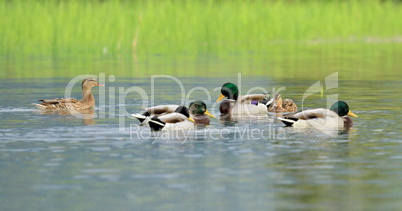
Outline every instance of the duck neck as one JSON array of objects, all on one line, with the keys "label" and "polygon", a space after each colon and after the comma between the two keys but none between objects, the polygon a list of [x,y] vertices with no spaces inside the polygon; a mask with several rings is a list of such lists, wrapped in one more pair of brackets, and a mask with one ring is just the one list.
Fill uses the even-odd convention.
[{"label": "duck neck", "polygon": [[81,101],[86,104],[93,104],[93,105],[95,104],[95,100],[90,88],[86,88],[88,89],[84,89],[83,92],[83,96]]}]

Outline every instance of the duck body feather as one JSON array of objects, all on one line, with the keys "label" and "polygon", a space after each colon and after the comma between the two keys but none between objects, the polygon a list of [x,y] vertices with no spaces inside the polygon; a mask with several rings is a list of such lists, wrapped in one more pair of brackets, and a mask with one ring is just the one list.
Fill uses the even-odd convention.
[{"label": "duck body feather", "polygon": [[345,124],[344,123],[344,119],[338,115],[338,114],[331,110],[322,108],[307,110],[298,113],[290,117],[278,117],[278,119],[282,120],[286,125],[295,127],[296,128],[335,128],[333,129],[340,128],[344,128]]},{"label": "duck body feather", "polygon": [[210,117],[206,115],[190,115],[191,117],[194,121],[194,125],[209,125],[210,123]]},{"label": "duck body feather", "polygon": [[351,118],[347,116],[359,117],[349,110],[349,107],[346,102],[342,101],[336,101],[331,107],[331,109],[326,109],[322,108],[305,110],[295,114],[290,115],[283,117],[278,117],[279,121],[280,120],[288,126],[292,126],[298,128],[335,129],[348,129],[353,126],[353,122]]},{"label": "duck body feather", "polygon": [[143,109],[151,115],[162,115],[175,112],[179,105],[159,105],[157,106],[145,108]]},{"label": "duck body feather", "polygon": [[82,84],[83,96],[81,100],[79,100],[72,98],[66,98],[44,99],[39,99],[43,103],[38,104],[34,104],[38,109],[43,110],[83,110],[90,109],[95,107],[95,99],[91,91],[91,88],[95,86],[105,86],[100,84],[95,80],[91,78],[88,78],[83,80]]},{"label": "duck body feather", "polygon": [[264,114],[267,114],[267,105],[259,102],[265,99],[266,99],[267,95],[263,94],[252,94],[248,95],[242,96],[236,100],[230,99],[226,99],[221,102],[220,106],[220,110],[221,114],[240,115],[240,116],[245,115],[252,116]]},{"label": "duck body feather", "polygon": [[138,119],[142,124],[143,125],[147,126],[149,121],[150,121],[153,116],[160,116],[175,112],[179,105],[157,105],[159,106],[150,107],[142,109],[145,111],[141,114],[142,113],[138,113],[132,114],[132,116]]},{"label": "duck body feather", "polygon": [[271,112],[279,113],[288,112],[297,112],[297,106],[294,102],[294,101],[290,99],[286,99],[282,100],[281,95],[278,93],[276,93],[273,98],[272,101],[272,102],[268,107],[268,111]]},{"label": "duck body feather", "polygon": [[266,105],[258,103],[259,104],[254,104],[248,103],[250,104],[242,103],[236,103],[231,109],[230,114],[233,115],[245,115],[252,116],[264,114],[267,114],[267,109]]},{"label": "duck body feather", "polygon": [[190,121],[188,117],[180,113],[172,113],[160,116],[153,116],[149,122],[149,126],[150,126],[152,131],[164,131],[181,130],[185,130],[194,129],[194,123]]},{"label": "duck body feather", "polygon": [[95,101],[93,100],[87,102],[83,102],[83,101],[71,98],[57,98],[53,99],[41,99],[42,103],[38,104],[34,104],[38,109],[43,110],[84,110],[93,108],[95,105]]},{"label": "duck body feather", "polygon": [[[188,109],[184,106],[179,106],[175,109],[173,113],[166,114],[158,116],[154,116],[150,119],[148,123],[152,131],[162,131],[185,130],[190,130],[194,129],[196,125],[208,125],[210,122],[210,117],[216,118],[207,110],[206,104],[202,101],[195,101],[191,102]],[[149,108],[148,111],[152,111]]]},{"label": "duck body feather", "polygon": [[222,85],[220,97],[218,98],[216,102],[219,102],[226,97],[227,99],[223,101],[220,105],[220,111],[224,118],[228,117],[231,115],[241,116],[243,117],[259,115],[268,113],[267,105],[271,102],[269,98],[268,94],[252,94],[241,96],[239,96],[239,88],[234,84],[229,82]]}]

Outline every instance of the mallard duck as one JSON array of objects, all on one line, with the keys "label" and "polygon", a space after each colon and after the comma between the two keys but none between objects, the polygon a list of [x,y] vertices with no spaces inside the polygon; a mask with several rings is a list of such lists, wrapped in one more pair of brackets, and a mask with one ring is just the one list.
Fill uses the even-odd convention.
[{"label": "mallard duck", "polygon": [[220,102],[223,98],[227,97],[227,99],[222,101],[220,105],[220,113],[225,115],[227,114],[232,115],[230,114],[241,115],[252,115],[267,114],[268,110],[267,109],[267,105],[271,102],[266,98],[269,98],[268,94],[252,94],[243,96],[239,96],[239,92],[238,87],[234,84],[229,82],[224,84],[221,89],[221,94],[219,98],[218,98],[216,102]]},{"label": "mallard duck", "polygon": [[282,100],[281,95],[278,93],[276,93],[273,98],[273,100],[268,107],[268,111],[271,112],[279,113],[286,112],[296,112],[297,110],[297,105],[292,101],[294,100],[288,99]]},{"label": "mallard duck", "polygon": [[132,114],[132,116],[138,119],[142,124],[143,125],[148,125],[149,120],[154,116],[159,116],[175,112],[179,105],[159,105],[157,106],[141,109],[145,111],[141,114],[140,113]]},{"label": "mallard duck", "polygon": [[190,117],[189,112],[187,107],[183,106],[179,106],[174,113],[171,113],[159,116],[153,116],[149,121],[149,127],[150,125],[152,131],[156,131],[167,130],[167,131],[174,130],[183,130],[194,129],[194,120]]},{"label": "mallard duck", "polygon": [[195,101],[190,103],[189,108],[190,115],[194,121],[194,124],[197,125],[209,125],[210,121],[210,117],[215,118],[217,118],[209,112],[206,105],[203,101]]},{"label": "mallard duck", "polygon": [[350,111],[347,103],[343,101],[337,101],[332,105],[330,109],[326,109],[322,108],[306,110],[292,115],[284,117],[278,117],[279,121],[280,120],[287,125],[285,126],[291,126],[301,128],[349,128],[353,126],[353,122],[351,118],[346,115],[354,117],[359,117],[351,111]]},{"label": "mallard duck", "polygon": [[66,98],[46,99],[42,99],[38,100],[43,102],[40,104],[34,104],[38,108],[41,110],[80,110],[93,108],[95,105],[95,100],[93,95],[91,91],[91,88],[95,86],[105,86],[103,85],[98,83],[95,79],[91,78],[87,78],[82,81],[82,84],[83,96],[81,100],[79,100],[71,98]]}]

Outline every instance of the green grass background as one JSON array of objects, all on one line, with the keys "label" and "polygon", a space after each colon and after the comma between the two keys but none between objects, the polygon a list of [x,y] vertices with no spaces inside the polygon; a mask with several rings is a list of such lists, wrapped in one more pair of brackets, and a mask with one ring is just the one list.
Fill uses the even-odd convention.
[{"label": "green grass background", "polygon": [[391,39],[402,34],[402,4],[391,1],[363,0],[333,1],[260,1],[246,1],[242,0],[224,1],[197,0],[189,1],[160,0],[140,1],[87,1],[73,0],[69,1],[43,0],[22,0],[4,1],[0,5],[0,48],[2,54],[15,54],[94,53],[106,50],[112,53],[134,51],[141,53],[150,53],[167,52],[171,53],[222,52],[249,50],[264,50],[268,44],[279,44],[283,42],[316,41],[324,40],[357,39],[375,40],[376,38]]},{"label": "green grass background", "polygon": [[[357,62],[352,58],[369,61],[378,54],[390,55],[385,60],[393,72],[398,62],[393,60],[395,54],[401,54],[402,32],[402,5],[400,1],[360,0],[252,0],[213,0],[153,0],[143,1],[108,0],[0,0],[0,57],[3,67],[0,73],[4,78],[12,74],[22,76],[27,74],[25,60],[47,60],[49,68],[69,68],[59,58],[73,58],[79,65],[70,73],[61,73],[62,76],[70,76],[78,73],[89,66],[88,57],[100,60],[129,60],[145,69],[144,62],[171,65],[171,70],[167,73],[174,73],[174,63],[178,61],[192,62],[199,66],[202,61],[212,62],[208,58],[221,58],[238,66],[250,69],[257,65],[255,73],[262,74],[268,54],[270,64],[284,64],[280,69],[284,70],[289,59],[297,65],[298,60],[309,62],[334,56],[338,61],[349,53],[344,65],[348,67]],[[197,74],[196,67],[185,66],[187,70],[181,70],[178,66],[177,72],[190,76]],[[254,62],[239,63],[239,58],[250,59]],[[138,69],[137,76],[145,76],[150,75]],[[366,64],[368,72],[377,72],[369,67],[373,64]],[[150,68],[152,73],[157,72],[156,68]],[[300,71],[293,74],[303,75]],[[32,73],[30,76],[41,77]],[[281,74],[281,70],[273,70]],[[82,62],[88,63],[81,67]],[[217,71],[213,67],[211,72]]]}]

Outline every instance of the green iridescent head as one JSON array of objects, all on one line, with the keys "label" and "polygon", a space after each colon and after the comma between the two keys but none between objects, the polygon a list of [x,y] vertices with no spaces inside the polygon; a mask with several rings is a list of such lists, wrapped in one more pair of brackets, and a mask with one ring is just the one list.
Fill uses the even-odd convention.
[{"label": "green iridescent head", "polygon": [[195,115],[200,115],[205,113],[207,109],[207,108],[206,104],[202,101],[193,101],[195,102],[191,102],[189,106],[190,113],[194,114]]},{"label": "green iridescent head", "polygon": [[202,101],[195,101],[190,103],[189,108],[190,114],[194,116],[205,115],[210,116],[208,117],[217,118],[207,110],[207,108],[206,104]]},{"label": "green iridescent head", "polygon": [[330,110],[334,111],[336,113],[340,116],[344,116],[348,115],[350,116],[357,117],[357,115],[356,115],[349,110],[349,107],[347,103],[343,101],[337,101],[331,106]]},{"label": "green iridescent head", "polygon": [[221,89],[221,94],[218,100],[216,101],[219,102],[221,100],[225,97],[227,97],[229,99],[237,100],[239,93],[238,87],[234,84],[229,82],[224,84]]}]

